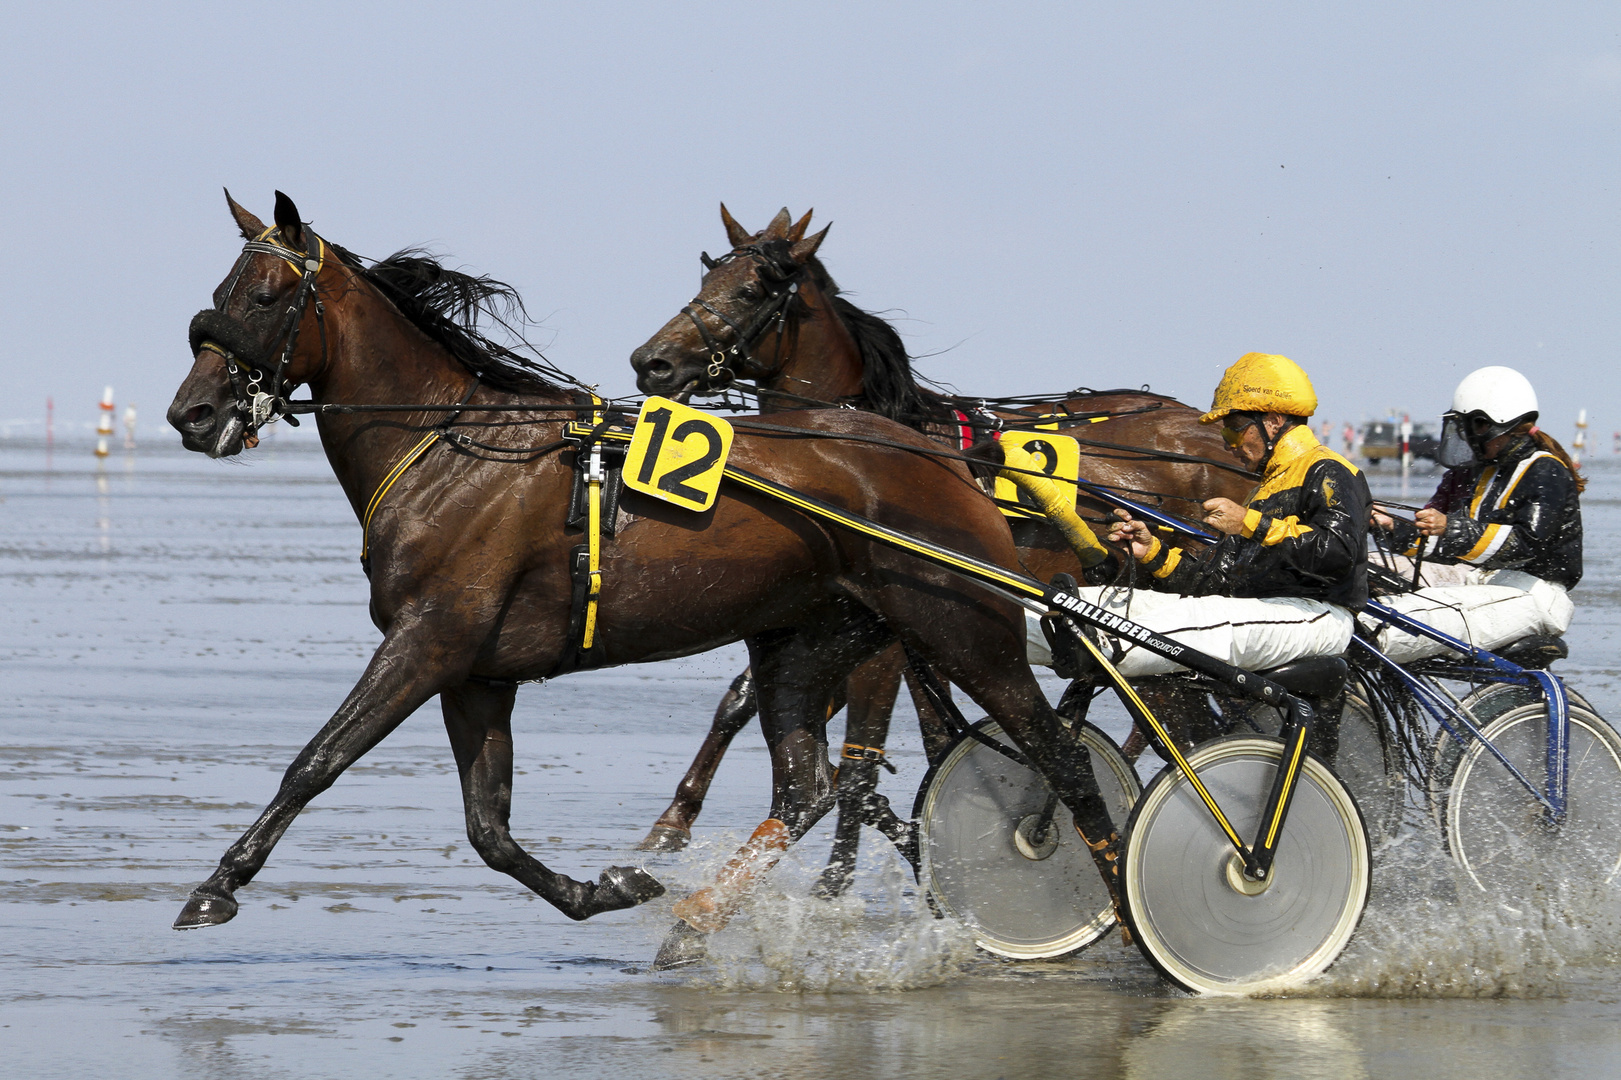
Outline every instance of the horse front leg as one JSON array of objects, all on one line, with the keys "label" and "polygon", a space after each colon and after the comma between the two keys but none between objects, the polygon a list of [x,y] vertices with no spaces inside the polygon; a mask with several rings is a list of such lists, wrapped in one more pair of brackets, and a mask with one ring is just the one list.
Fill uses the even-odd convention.
[{"label": "horse front leg", "polygon": [[656,821],[645,838],[637,846],[637,850],[670,852],[683,850],[691,840],[691,830],[720,763],[734,737],[758,711],[757,697],[751,668],[746,668],[732,683],[716,709],[711,728],[687,772],[678,785],[672,802]]},{"label": "horse front leg", "polygon": [[173,925],[175,929],[193,929],[228,922],[238,911],[234,891],[251,881],[267,861],[269,854],[298,813],[440,688],[446,662],[423,652],[422,642],[452,639],[424,632],[420,625],[409,629],[397,623],[375,652],[362,677],[333,716],[287,768],[276,794],[253,825],[224,853],[215,872],[192,893]]},{"label": "horse front leg", "polygon": [[846,681],[849,703],[844,749],[837,779],[838,819],[828,864],[817,882],[816,894],[828,899],[843,894],[853,877],[863,824],[872,824],[894,843],[908,861],[916,866],[915,830],[895,815],[885,797],[878,793],[879,770],[890,731],[892,714],[905,664],[905,653],[897,642],[857,667]]},{"label": "horse front leg", "polygon": [[665,888],[640,868],[615,866],[603,871],[597,882],[581,882],[550,870],[526,852],[514,839],[509,828],[513,774],[513,748],[510,720],[517,684],[470,681],[440,693],[444,719],[460,775],[469,841],[488,866],[514,878],[571,918],[579,921],[602,912],[632,907],[663,894]]},{"label": "horse front leg", "polygon": [[771,814],[720,871],[714,884],[689,895],[674,906],[678,918],[658,952],[653,968],[661,970],[697,962],[707,954],[707,936],[725,927],[755,883],[775,865],[790,846],[814,826],[834,804],[834,770],[827,758],[826,727],[829,703],[838,684],[888,636],[888,631],[865,611],[844,610],[826,624],[770,634],[748,640],[761,706],[761,724],[773,761],[773,794]]}]

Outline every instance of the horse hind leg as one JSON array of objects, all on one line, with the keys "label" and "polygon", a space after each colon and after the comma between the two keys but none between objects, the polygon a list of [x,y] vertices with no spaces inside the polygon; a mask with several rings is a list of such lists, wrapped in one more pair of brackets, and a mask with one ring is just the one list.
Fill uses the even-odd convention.
[{"label": "horse hind leg", "polygon": [[639,868],[615,866],[604,870],[597,882],[580,882],[552,871],[528,854],[512,837],[509,826],[513,769],[513,751],[510,720],[517,685],[468,682],[440,694],[443,713],[461,779],[469,840],[487,865],[516,879],[572,919],[581,920],[602,912],[632,907],[661,895],[665,890],[655,879]]},{"label": "horse hind leg", "polygon": [[681,851],[691,840],[691,831],[721,761],[734,737],[758,711],[757,696],[751,668],[746,668],[733,681],[718,705],[709,731],[687,772],[678,785],[673,800],[655,822],[647,835],[637,846],[637,850],[668,852]]},{"label": "horse hind leg", "polygon": [[999,616],[995,605],[981,602],[958,604],[956,619],[940,618],[936,599],[916,591],[891,593],[884,614],[895,625],[907,627],[907,643],[990,714],[1043,774],[1072,814],[1076,828],[1089,848],[1106,887],[1119,908],[1117,872],[1118,828],[1099,790],[1087,748],[1073,736],[1042,693],[1025,659],[1021,612],[1014,608]]}]

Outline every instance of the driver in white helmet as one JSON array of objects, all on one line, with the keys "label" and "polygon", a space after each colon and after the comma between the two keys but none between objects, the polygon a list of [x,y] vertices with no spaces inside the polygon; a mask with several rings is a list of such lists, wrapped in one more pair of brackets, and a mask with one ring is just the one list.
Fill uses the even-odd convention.
[{"label": "driver in white helmet", "polygon": [[[1444,416],[1439,461],[1448,469],[1434,495],[1411,523],[1375,510],[1373,525],[1388,531],[1394,549],[1406,552],[1401,569],[1410,575],[1417,560],[1423,589],[1381,601],[1450,635],[1491,650],[1533,635],[1560,635],[1568,628],[1574,609],[1567,592],[1582,576],[1582,531],[1579,494],[1586,485],[1566,451],[1553,438],[1535,427],[1539,403],[1529,380],[1511,368],[1492,365],[1470,373],[1456,388],[1451,408]],[[1398,663],[1446,652],[1439,643],[1385,627],[1379,634],[1380,647]]]}]

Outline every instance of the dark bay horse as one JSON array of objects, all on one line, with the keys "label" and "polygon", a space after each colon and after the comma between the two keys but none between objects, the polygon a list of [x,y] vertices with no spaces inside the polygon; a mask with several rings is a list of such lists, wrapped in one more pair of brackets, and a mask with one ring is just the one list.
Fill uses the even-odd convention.
[{"label": "dark bay horse", "polygon": [[[1201,501],[1219,495],[1243,503],[1258,479],[1238,468],[1215,429],[1198,423],[1199,411],[1166,396],[1140,391],[1077,392],[1045,398],[983,401],[944,394],[918,382],[901,338],[887,321],[847,301],[816,254],[828,230],[807,237],[810,214],[793,223],[786,208],[761,232],[749,233],[721,206],[730,252],[718,259],[704,258],[708,269],[697,297],[630,356],[642,391],[661,394],[706,393],[745,379],[761,391],[762,409],[781,412],[827,401],[879,413],[959,449],[1002,425],[1030,427],[1040,418],[1081,442],[1081,477],[1181,516],[1201,517]],[[668,850],[683,846],[728,743],[753,714],[746,671],[719,705],[709,734],[668,807],[642,846]],[[905,664],[898,647],[857,668],[848,687],[850,741],[880,744]],[[1060,533],[1042,518],[1015,518],[1011,524],[1024,566],[1042,581],[1062,572],[1081,580],[1084,570]],[[915,687],[913,691],[931,761],[951,740]],[[1083,493],[1077,503],[1102,538],[1109,507]],[[876,767],[857,764],[846,772],[876,774]]]},{"label": "dark bay horse", "polygon": [[[611,867],[595,881],[573,880],[530,857],[509,831],[514,751],[509,721],[518,682],[554,677],[575,667],[616,665],[687,655],[741,639],[748,645],[774,771],[771,815],[712,890],[690,900],[681,925],[710,930],[723,922],[735,893],[829,808],[831,771],[825,749],[826,702],[853,667],[899,637],[996,718],[1053,781],[1084,831],[1102,839],[1112,830],[1083,749],[1076,751],[1024,662],[1023,621],[1018,607],[928,564],[817,522],[761,495],[726,488],[712,509],[699,514],[625,491],[620,529],[605,546],[597,647],[581,662],[571,631],[570,553],[582,537],[566,527],[573,471],[561,432],[586,400],[548,378],[548,369],[493,344],[477,330],[479,313],[515,295],[499,283],[458,273],[409,251],[368,267],[303,224],[292,201],[279,193],[271,228],[226,197],[247,246],[190,333],[194,363],[167,414],[188,449],[225,458],[254,444],[260,424],[285,411],[292,388],[307,385],[328,459],[360,522],[372,617],[384,637],[349,695],[288,768],[273,800],[192,894],[174,924],[183,929],[224,923],[237,913],[236,890],[251,881],[300,810],[419,707],[437,695],[461,778],[469,840],[483,859],[576,919],[642,903],[664,890],[640,868]],[[1009,529],[960,462],[938,459],[918,434],[870,413],[826,409],[773,416],[776,433],[738,431],[732,462],[887,525],[1010,568],[1019,564]],[[807,430],[840,438],[798,437]]]}]

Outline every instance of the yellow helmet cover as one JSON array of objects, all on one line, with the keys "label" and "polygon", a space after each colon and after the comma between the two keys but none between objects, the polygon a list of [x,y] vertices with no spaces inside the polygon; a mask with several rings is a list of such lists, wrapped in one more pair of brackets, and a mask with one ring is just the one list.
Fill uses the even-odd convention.
[{"label": "yellow helmet cover", "polygon": [[1276,412],[1292,416],[1309,417],[1316,411],[1317,399],[1309,378],[1299,366],[1285,356],[1249,352],[1227,369],[1216,390],[1210,411],[1201,416],[1201,423],[1214,424],[1233,412]]}]

